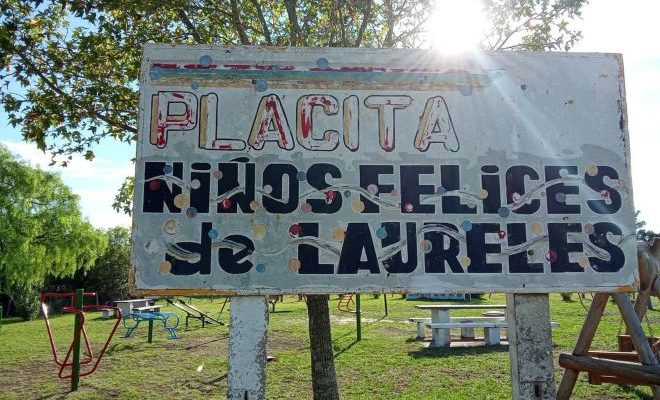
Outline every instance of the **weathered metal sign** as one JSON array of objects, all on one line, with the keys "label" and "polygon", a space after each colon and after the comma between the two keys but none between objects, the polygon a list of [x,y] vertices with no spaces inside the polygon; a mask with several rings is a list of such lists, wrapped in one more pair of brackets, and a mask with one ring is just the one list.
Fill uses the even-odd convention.
[{"label": "weathered metal sign", "polygon": [[147,45],[144,50],[135,190],[134,263],[136,288],[156,292],[172,291],[254,293],[375,291],[464,292],[528,292],[609,290],[634,283],[636,267],[634,225],[622,61],[620,55],[555,53],[479,53],[447,58],[430,51],[407,50],[220,47]]}]

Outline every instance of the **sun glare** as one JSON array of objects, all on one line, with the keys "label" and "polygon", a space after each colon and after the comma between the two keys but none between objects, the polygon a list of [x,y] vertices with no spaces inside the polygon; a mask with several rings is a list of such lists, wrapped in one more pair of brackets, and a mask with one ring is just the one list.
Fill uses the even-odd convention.
[{"label": "sun glare", "polygon": [[434,11],[429,23],[429,32],[431,47],[442,52],[461,52],[473,50],[477,47],[479,41],[483,38],[485,23],[482,11],[482,4],[480,0],[436,0]]}]

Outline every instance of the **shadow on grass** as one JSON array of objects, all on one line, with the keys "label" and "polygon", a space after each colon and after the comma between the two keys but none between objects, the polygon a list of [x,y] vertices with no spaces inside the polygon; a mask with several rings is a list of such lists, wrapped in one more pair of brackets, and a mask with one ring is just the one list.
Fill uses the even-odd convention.
[{"label": "shadow on grass", "polygon": [[39,397],[35,398],[38,400],[55,399],[61,399],[66,398],[67,394],[68,395],[72,393],[69,391],[64,391],[62,392],[49,394],[44,396]]},{"label": "shadow on grass", "polygon": [[229,338],[229,335],[225,335],[215,339],[205,342],[195,344],[184,348],[186,350],[190,350],[198,348],[211,343],[217,342],[221,340],[225,340],[225,339]]},{"label": "shadow on grass", "polygon": [[334,354],[333,358],[336,359],[342,354],[347,351],[356,344],[359,342],[356,340],[355,340],[342,349],[338,351],[335,351]]},{"label": "shadow on grass", "polygon": [[409,351],[408,354],[414,358],[440,358],[470,355],[476,355],[494,353],[509,352],[509,345],[486,346],[480,345],[478,346],[461,347],[441,348],[431,348],[429,347],[414,351]]},{"label": "shadow on grass", "polygon": [[276,311],[271,310],[270,313],[272,314],[289,313],[294,312],[291,310],[274,310]]}]

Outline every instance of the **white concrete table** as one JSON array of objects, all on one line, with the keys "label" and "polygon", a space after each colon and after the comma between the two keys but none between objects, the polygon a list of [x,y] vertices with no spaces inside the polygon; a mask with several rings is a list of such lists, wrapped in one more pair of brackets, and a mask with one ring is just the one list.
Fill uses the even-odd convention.
[{"label": "white concrete table", "polygon": [[121,300],[115,302],[117,306],[121,311],[123,316],[125,316],[133,312],[135,308],[141,307],[145,307],[150,306],[150,299],[131,299],[129,300]]},{"label": "white concrete table", "polygon": [[[450,323],[451,319],[450,314],[451,310],[482,309],[506,309],[506,305],[490,305],[468,304],[455,305],[451,304],[423,304],[414,306],[417,308],[431,311],[431,323]],[[433,335],[430,347],[449,347],[451,340],[451,333],[449,329],[432,329]]]}]

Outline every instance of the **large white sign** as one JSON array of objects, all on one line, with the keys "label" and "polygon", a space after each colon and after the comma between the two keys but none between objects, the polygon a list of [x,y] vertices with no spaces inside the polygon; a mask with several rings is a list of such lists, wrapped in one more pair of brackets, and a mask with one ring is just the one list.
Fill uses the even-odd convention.
[{"label": "large white sign", "polygon": [[141,83],[140,122],[135,183],[133,251],[136,288],[156,293],[207,292],[257,294],[299,292],[393,291],[440,292],[529,292],[610,290],[634,283],[636,252],[622,60],[617,54],[483,52],[447,58],[432,51],[410,50],[280,48],[147,45],[144,50]]}]

